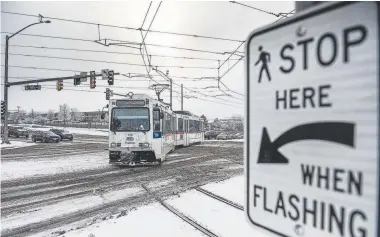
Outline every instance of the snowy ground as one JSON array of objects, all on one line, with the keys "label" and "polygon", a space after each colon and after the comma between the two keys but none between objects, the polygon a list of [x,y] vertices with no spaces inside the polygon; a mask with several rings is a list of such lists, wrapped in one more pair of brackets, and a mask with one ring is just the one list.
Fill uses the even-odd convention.
[{"label": "snowy ground", "polygon": [[[133,236],[204,236],[201,232],[182,220],[156,201],[155,196],[160,198],[198,222],[203,226],[222,236],[231,236],[232,231],[247,231],[245,227],[238,226],[235,222],[246,221],[242,212],[193,189],[200,186],[241,205],[243,201],[243,194],[235,190],[243,190],[243,178],[239,176],[243,174],[243,143],[237,142],[214,141],[205,143],[213,146],[192,146],[175,150],[159,167],[120,168],[108,164],[107,139],[103,136],[77,134],[74,141],[65,141],[58,143],[37,143],[33,146],[1,150],[2,159],[1,164],[1,204],[1,237],[24,236],[54,237],[71,236],[119,236],[118,234]],[[231,232],[217,229],[216,225],[222,226],[226,223],[210,222],[197,215],[211,215],[216,212],[224,215],[232,215],[236,220],[231,221],[225,216],[218,217],[215,221],[231,222]],[[195,211],[200,203],[204,203],[201,210]],[[149,194],[144,188],[150,189]]]},{"label": "snowy ground", "polygon": [[[155,203],[141,207],[117,219],[110,219],[83,229],[72,231],[65,234],[66,237],[111,236],[115,237],[122,236],[137,236],[144,236],[148,237],[153,236],[157,237],[178,236],[204,236],[202,233],[175,215],[157,202]],[[231,207],[200,192],[195,190],[190,190],[174,198],[169,198],[166,202],[186,216],[192,219],[218,236],[223,237],[249,236],[262,237],[268,237],[268,236],[253,229],[246,219],[244,211]],[[212,183],[201,187],[238,204],[243,205],[244,197],[244,177],[241,175],[222,182]],[[146,219],[148,215],[150,220],[149,223],[149,228],[146,228]]]},{"label": "snowy ground", "polygon": [[81,170],[94,169],[100,168],[108,166],[107,154],[103,153],[100,153],[88,155],[81,155],[69,156],[61,157],[53,159],[34,159],[29,161],[27,160],[15,160],[6,162],[2,162],[1,167],[1,180],[6,181],[23,178],[38,177],[68,172],[77,172]]},{"label": "snowy ground", "polygon": [[11,149],[23,147],[31,146],[35,145],[35,143],[24,141],[11,141],[11,144],[2,144],[0,145],[1,149]]}]

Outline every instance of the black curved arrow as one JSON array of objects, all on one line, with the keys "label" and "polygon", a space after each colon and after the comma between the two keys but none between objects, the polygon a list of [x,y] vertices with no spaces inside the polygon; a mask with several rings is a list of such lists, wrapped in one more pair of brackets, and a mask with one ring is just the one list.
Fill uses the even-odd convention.
[{"label": "black curved arrow", "polygon": [[292,128],[287,131],[277,138],[275,141],[271,142],[266,127],[263,128],[261,144],[257,163],[268,163],[285,164],[289,162],[287,158],[281,154],[278,150],[281,146],[295,141],[306,140],[321,140],[333,142],[349,146],[354,148],[354,133],[355,125],[354,123],[336,122],[320,122],[318,123],[312,123],[300,125]]}]

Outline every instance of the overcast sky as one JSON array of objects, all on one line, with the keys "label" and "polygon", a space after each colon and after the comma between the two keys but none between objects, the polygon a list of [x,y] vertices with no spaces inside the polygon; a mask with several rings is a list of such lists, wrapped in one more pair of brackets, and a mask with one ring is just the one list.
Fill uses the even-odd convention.
[{"label": "overcast sky", "polygon": [[[88,72],[94,69],[98,74],[103,69],[111,69],[122,74],[133,73],[147,74],[145,67],[102,62],[105,61],[145,65],[138,49],[116,46],[107,47],[91,42],[99,38],[97,26],[62,21],[51,19],[52,24],[42,24],[31,27],[21,33],[64,37],[90,40],[88,41],[68,40],[17,35],[10,40],[10,45],[18,45],[9,47],[9,66],[16,66],[61,69],[69,71],[33,69],[9,67],[9,81],[28,80],[22,77],[35,77],[46,78],[75,75],[76,71]],[[228,2],[180,2],[164,1],[161,5],[150,29],[157,30],[241,40],[245,40],[252,31],[279,19],[275,16]],[[184,99],[184,109],[199,115],[204,113],[208,118],[227,117],[238,114],[243,115],[244,97],[236,93],[228,92],[234,97],[220,97],[214,98],[205,96],[222,95],[221,91],[216,88],[204,88],[217,86],[217,81],[212,79],[200,80],[185,79],[176,77],[218,77],[218,69],[188,68],[168,68],[163,66],[203,67],[218,68],[218,59],[222,63],[229,55],[223,55],[165,48],[147,45],[147,52],[152,55],[163,55],[206,58],[216,60],[193,60],[166,58],[152,56],[151,63],[163,71],[169,70],[169,76],[173,76],[173,83],[184,84],[184,95],[198,97]],[[105,24],[140,28],[150,3],[149,1],[135,1],[133,2],[0,2],[2,11],[28,14]],[[63,91],[57,91],[54,83],[41,83],[42,91],[24,91],[22,86],[11,87],[9,91],[9,110],[16,110],[18,105],[25,110],[46,111],[50,109],[57,110],[60,104],[65,103],[82,111],[98,110],[107,103],[104,93],[107,83],[98,78],[96,89],[89,89],[89,81],[75,88],[72,80],[65,81]],[[146,38],[146,43],[218,52],[233,52],[241,43],[227,41],[163,34],[150,32]],[[4,65],[5,32],[15,32],[29,24],[37,22],[37,17],[24,16],[1,13],[1,64]],[[143,77],[128,78],[121,75],[115,77],[114,92],[121,93],[133,92],[154,95],[153,91],[147,88],[154,83]],[[244,94],[244,63],[242,59],[238,64],[220,80],[231,90]],[[100,26],[100,37],[125,41],[142,42],[140,31],[106,27]],[[294,2],[270,2],[242,2],[248,5],[275,13],[288,12],[294,9]],[[19,47],[28,46],[134,53],[138,55],[101,53],[66,50]],[[180,110],[180,86],[173,85],[173,109]],[[160,2],[153,2],[143,28],[147,30]],[[96,62],[23,56],[13,54],[37,55],[102,61]],[[224,74],[237,60],[230,60],[221,67],[220,76]],[[150,72],[159,83],[167,83],[154,72]],[[164,101],[169,102],[169,90],[162,94]],[[1,66],[1,79],[3,88],[4,67]],[[244,53],[244,44],[238,51]]]}]

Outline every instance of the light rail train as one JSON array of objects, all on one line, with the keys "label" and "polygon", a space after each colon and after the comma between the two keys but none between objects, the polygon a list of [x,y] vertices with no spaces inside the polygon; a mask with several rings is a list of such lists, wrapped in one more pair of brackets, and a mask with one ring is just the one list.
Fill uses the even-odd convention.
[{"label": "light rail train", "polygon": [[196,144],[201,144],[204,140],[204,127],[203,120],[198,116],[194,115],[187,111],[171,111],[170,105],[145,94],[134,94],[130,92],[126,98],[116,99],[110,99],[108,104],[109,134],[109,163],[116,165],[124,165],[129,166],[138,165],[161,164],[165,159],[167,154],[178,147],[184,147]]}]

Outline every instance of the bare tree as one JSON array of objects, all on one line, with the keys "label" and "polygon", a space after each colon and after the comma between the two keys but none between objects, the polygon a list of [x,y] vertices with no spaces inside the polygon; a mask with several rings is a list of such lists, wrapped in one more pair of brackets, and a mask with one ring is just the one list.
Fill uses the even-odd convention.
[{"label": "bare tree", "polygon": [[70,120],[70,115],[71,117],[70,110],[69,106],[65,103],[66,104],[60,105],[59,116],[62,121],[63,119],[64,125],[66,125],[66,121]]},{"label": "bare tree", "polygon": [[71,120],[74,121],[78,121],[80,119],[79,112],[77,108],[72,108],[71,111]]},{"label": "bare tree", "polygon": [[50,121],[54,120],[55,116],[54,112],[52,111],[54,110],[48,110],[47,117],[48,120]]},{"label": "bare tree", "polygon": [[24,110],[18,110],[17,115],[17,119],[16,119],[17,121],[24,120],[26,119],[27,115],[26,111]]}]

